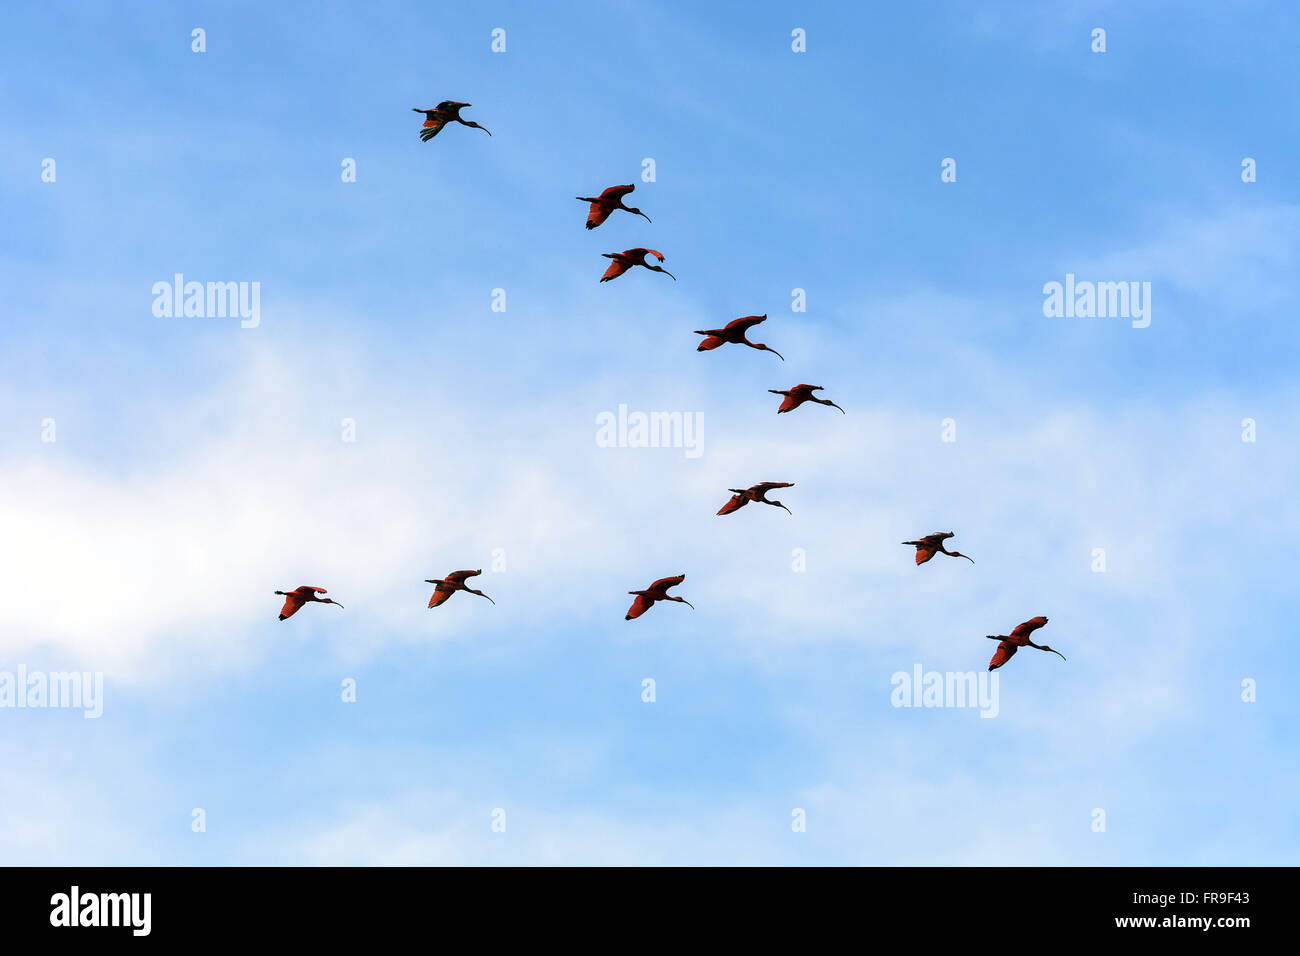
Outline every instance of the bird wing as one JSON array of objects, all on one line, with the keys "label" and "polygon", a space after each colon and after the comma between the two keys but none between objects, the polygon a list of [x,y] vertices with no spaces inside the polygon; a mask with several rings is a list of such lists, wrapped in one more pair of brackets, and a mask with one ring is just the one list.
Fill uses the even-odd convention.
[{"label": "bird wing", "polygon": [[799,406],[805,398],[792,394],[786,394],[777,412],[787,412]]},{"label": "bird wing", "polygon": [[604,201],[606,201],[612,206],[616,201],[629,194],[635,190],[635,184],[629,185],[618,185],[609,187],[603,190],[599,198]]},{"label": "bird wing", "polygon": [[479,570],[459,570],[446,575],[445,580],[449,582],[455,582],[462,583],[467,579],[471,577],[476,576],[481,573]]},{"label": "bird wing", "polygon": [[296,611],[302,607],[305,602],[305,597],[300,595],[296,592],[291,592],[286,595],[286,599],[282,607],[280,614],[282,618],[287,618],[293,615]]},{"label": "bird wing", "polygon": [[645,613],[654,604],[653,600],[643,595],[637,595],[626,615],[626,619],[633,619],[638,617]]},{"label": "bird wing", "polygon": [[1014,638],[1026,638],[1034,631],[1042,627],[1048,622],[1046,617],[1039,616],[1034,618],[1019,625],[1013,630],[1010,636]]},{"label": "bird wing", "polygon": [[751,487],[749,490],[761,494],[765,494],[769,491],[774,489],[794,486],[793,483],[779,482],[763,482]]},{"label": "bird wing", "polygon": [[613,207],[604,202],[604,193],[599,200],[590,203],[588,216],[586,224],[586,229],[592,229],[597,227],[604,223],[611,213]]},{"label": "bird wing", "polygon": [[295,589],[295,593],[300,594],[305,597],[309,596],[313,593],[329,593],[323,588],[312,586],[300,586]]},{"label": "bird wing", "polygon": [[999,643],[995,652],[989,663],[989,670],[997,669],[1007,662],[1017,652],[1017,646],[1004,639]]},{"label": "bird wing", "polygon": [[431,596],[428,605],[430,609],[440,605],[449,599],[453,594],[455,589],[440,582]]},{"label": "bird wing", "polygon": [[661,262],[665,261],[665,256],[661,253],[652,249],[639,249],[634,251],[641,253],[643,258],[646,253],[653,255]]},{"label": "bird wing", "polygon": [[697,347],[697,351],[703,351],[712,350],[718,348],[727,342],[727,341],[715,335],[708,335]]},{"label": "bird wing", "polygon": [[437,135],[446,125],[450,117],[434,114],[428,115],[419,134],[421,141],[427,142]]},{"label": "bird wing", "polygon": [[665,590],[681,583],[684,581],[685,575],[677,575],[679,576],[668,577],[656,580],[647,590],[653,591],[656,590]]},{"label": "bird wing", "polygon": [[738,494],[732,496],[728,502],[724,504],[720,510],[715,514],[719,515],[725,515],[735,512],[748,503],[746,498]]},{"label": "bird wing", "polygon": [[915,563],[919,565],[929,561],[935,555],[936,551],[930,547],[918,545],[916,550]]},{"label": "bird wing", "polygon": [[728,330],[734,330],[745,331],[752,327],[765,321],[767,316],[747,316],[732,320],[724,327]]},{"label": "bird wing", "polygon": [[631,268],[633,263],[626,259],[620,256],[619,258],[614,258],[600,280],[601,282],[608,281],[620,276]]}]

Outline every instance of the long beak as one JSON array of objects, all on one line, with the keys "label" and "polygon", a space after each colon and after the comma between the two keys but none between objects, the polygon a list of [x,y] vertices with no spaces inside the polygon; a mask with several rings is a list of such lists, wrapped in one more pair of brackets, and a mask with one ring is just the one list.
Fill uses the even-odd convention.
[{"label": "long beak", "polygon": [[832,402],[828,402],[828,404],[839,409],[842,413],[846,414],[842,408],[836,404]]},{"label": "long beak", "polygon": [[661,267],[657,270],[668,274],[675,282],[675,277],[672,273],[667,270]]},{"label": "long beak", "polygon": [[645,214],[639,210],[634,211],[639,215],[647,219],[648,223],[653,221]]},{"label": "long beak", "polygon": [[774,349],[770,347],[765,347],[765,350],[772,352],[773,354],[777,354],[780,359],[784,362],[784,359],[782,355]]},{"label": "long beak", "polygon": [[1058,651],[1046,646],[1042,646],[1041,649],[1046,650],[1061,656],[1063,660],[1066,660],[1065,656]]},{"label": "long beak", "polygon": [[476,125],[476,128],[478,128],[482,130],[487,133],[490,137],[492,135],[490,131],[480,125]]},{"label": "long beak", "polygon": [[345,607],[340,603],[336,601],[329,602],[341,608]]},{"label": "long beak", "polygon": [[692,605],[687,601],[683,598],[684,599],[680,599],[680,601],[693,609],[694,609],[693,605]]},{"label": "long beak", "polygon": [[970,557],[960,553],[953,552],[954,556],[957,556],[965,558],[973,563],[974,563],[973,559],[969,558]]},{"label": "long beak", "polygon": [[481,591],[475,591],[474,593],[489,600],[489,601],[495,605],[495,601]]},{"label": "long beak", "polygon": [[789,508],[785,506],[779,502],[773,502],[776,506],[780,507],[785,510],[792,515],[792,513]]}]

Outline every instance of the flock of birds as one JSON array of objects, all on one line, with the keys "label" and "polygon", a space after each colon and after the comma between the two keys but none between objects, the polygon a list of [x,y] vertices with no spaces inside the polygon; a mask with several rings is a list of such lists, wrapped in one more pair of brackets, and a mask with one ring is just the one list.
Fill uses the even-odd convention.
[{"label": "flock of birds", "polygon": [[[705,336],[696,351],[711,351],[727,344],[743,345],[761,351],[770,351],[783,361],[781,354],[765,344],[750,342],[746,333],[768,319],[766,314],[740,317],[717,329],[695,330],[695,334]],[[589,231],[602,225],[617,209],[652,220],[638,208],[626,206],[623,200],[635,190],[634,184],[610,186],[594,197],[575,197],[589,204],[586,227]],[[1023,646],[1063,655],[1049,646],[1034,643],[1029,636],[1049,621],[1040,615],[1020,624],[1008,635],[986,635],[999,643],[988,667],[989,672],[1002,666]],[[445,100],[432,109],[413,109],[426,117],[419,134],[421,141],[429,142],[452,122],[492,134],[484,127],[459,115],[470,103]],[[612,261],[599,281],[603,283],[617,278],[637,266],[676,278],[664,267],[646,261],[650,255],[662,263],[666,257],[657,250],[639,247],[602,255]],[[643,590],[628,591],[635,598],[624,620],[639,618],[661,600],[694,606],[681,597],[667,592],[685,580],[685,573],[659,579]],[[762,482],[745,489],[728,489],[733,495],[717,512],[717,516],[732,514],[752,502],[781,508],[792,514],[782,502],[765,497],[772,490],[793,487],[793,482]],[[468,586],[467,580],[481,574],[482,570],[457,570],[440,579],[425,579],[436,586],[427,606],[431,609],[444,603],[459,590],[494,601],[487,595]],[[902,544],[915,547],[915,564],[922,565],[938,554],[974,561],[968,555],[946,549],[944,542],[955,535],[951,532],[937,532]],[[322,588],[303,585],[291,591],[273,592],[286,598],[279,616],[282,621],[292,616],[308,602],[344,606],[323,595],[329,592]],[[777,413],[787,413],[809,402],[831,406],[845,413],[841,406],[812,394],[825,388],[801,383],[789,389],[768,391],[784,396]]]}]

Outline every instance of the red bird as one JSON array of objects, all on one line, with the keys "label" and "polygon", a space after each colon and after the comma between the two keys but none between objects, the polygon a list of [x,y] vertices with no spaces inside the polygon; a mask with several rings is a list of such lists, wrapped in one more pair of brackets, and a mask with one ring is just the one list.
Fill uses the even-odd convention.
[{"label": "red bird", "polygon": [[458,590],[463,590],[469,593],[484,597],[494,604],[494,600],[482,592],[468,587],[464,582],[471,577],[481,575],[482,569],[477,570],[462,570],[453,572],[447,575],[445,579],[425,579],[427,583],[433,583],[437,586],[430,598],[428,605],[430,609],[440,605],[445,602]]},{"label": "red bird", "polygon": [[586,227],[589,231],[604,223],[614,210],[621,209],[641,216],[652,222],[649,217],[638,208],[625,206],[622,198],[635,190],[634,184],[607,187],[598,197],[575,197],[579,200],[590,203]]},{"label": "red bird", "polygon": [[1029,634],[1048,623],[1048,617],[1038,616],[1017,626],[1009,636],[1001,636],[987,635],[988,639],[996,640],[1000,642],[988,666],[989,671],[999,668],[1015,654],[1019,647],[1027,646],[1057,654],[1065,660],[1064,656],[1047,645],[1037,645],[1029,639]]},{"label": "red bird", "polygon": [[917,565],[927,562],[937,553],[942,553],[949,556],[962,557],[974,563],[972,559],[959,552],[946,550],[943,541],[954,536],[952,532],[943,533],[933,533],[918,540],[905,542],[901,544],[916,546],[915,560]]},{"label": "red bird", "polygon": [[642,248],[633,248],[620,253],[610,253],[602,255],[613,260],[600,280],[602,282],[611,280],[623,274],[633,267],[639,265],[652,271],[663,272],[675,280],[675,276],[667,270],[659,266],[649,264],[645,261],[647,255],[653,255],[661,262],[665,260],[664,255],[656,250]]},{"label": "red bird", "polygon": [[293,615],[306,603],[312,602],[334,604],[342,608],[341,604],[329,598],[321,598],[316,595],[328,593],[326,589],[310,586],[300,586],[292,591],[275,591],[275,595],[282,595],[286,597],[278,619],[282,621]]},{"label": "red bird", "polygon": [[732,513],[743,507],[751,501],[763,503],[782,508],[792,514],[780,501],[770,501],[765,498],[766,493],[776,488],[792,487],[794,483],[774,482],[764,482],[743,490],[739,489],[727,489],[733,493],[732,498],[715,514],[724,515]]},{"label": "red bird", "polygon": [[457,122],[468,127],[481,129],[491,137],[490,131],[473,121],[467,121],[460,117],[460,110],[472,104],[455,101],[443,101],[434,108],[430,109],[413,108],[413,111],[425,114],[426,118],[419,135],[422,142],[427,142],[437,135],[448,123]]},{"label": "red bird", "polygon": [[697,348],[697,351],[713,350],[727,343],[742,344],[758,350],[770,351],[783,361],[783,357],[780,353],[764,344],[750,342],[745,335],[749,329],[765,321],[768,315],[748,316],[732,320],[723,329],[695,330],[694,334],[708,336]]},{"label": "red bird", "polygon": [[823,387],[804,384],[799,384],[788,390],[769,390],[769,392],[783,395],[784,399],[778,410],[778,414],[791,411],[805,402],[809,401],[835,407],[844,413],[843,409],[831,401],[815,397],[811,393],[817,390],[823,390]]},{"label": "red bird", "polygon": [[694,609],[692,605],[683,598],[675,596],[671,596],[666,593],[668,589],[681,583],[685,577],[685,573],[677,576],[663,578],[655,581],[650,587],[644,590],[627,592],[636,596],[624,619],[629,620],[639,617],[652,607],[655,602],[664,600],[684,603]]}]

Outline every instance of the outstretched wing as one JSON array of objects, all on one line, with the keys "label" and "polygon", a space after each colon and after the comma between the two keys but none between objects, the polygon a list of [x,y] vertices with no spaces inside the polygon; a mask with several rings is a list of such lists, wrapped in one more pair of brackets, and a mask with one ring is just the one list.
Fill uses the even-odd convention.
[{"label": "outstretched wing", "polygon": [[1006,640],[1000,641],[995,652],[989,663],[988,671],[991,671],[1000,667],[1008,661],[1017,652],[1017,646]]},{"label": "outstretched wing", "polygon": [[621,275],[627,271],[634,263],[621,256],[618,258],[614,258],[600,280],[602,282],[608,281]]},{"label": "outstretched wing", "polygon": [[668,577],[656,580],[647,590],[665,590],[682,583],[686,575],[677,575],[679,576]]},{"label": "outstretched wing", "polygon": [[1034,618],[1019,625],[1013,630],[1010,636],[1014,638],[1026,638],[1034,631],[1044,626],[1048,621],[1047,617],[1040,616]]},{"label": "outstretched wing", "polygon": [[305,602],[305,597],[295,592],[291,592],[286,595],[286,598],[280,613],[280,619],[282,620],[292,616],[298,610],[302,607]]},{"label": "outstretched wing", "polygon": [[645,613],[649,608],[653,606],[654,601],[643,595],[637,595],[634,601],[626,614],[625,619],[630,620],[638,617]]},{"label": "outstretched wing", "polygon": [[724,327],[728,330],[736,330],[745,331],[752,327],[765,321],[767,317],[765,316],[750,316],[734,319]]},{"label": "outstretched wing", "polygon": [[754,486],[749,490],[765,495],[768,491],[779,488],[791,487],[794,483],[778,482],[762,482]]},{"label": "outstretched wing", "polygon": [[427,117],[419,133],[420,141],[427,142],[437,135],[446,125],[449,120],[448,116],[437,114],[427,114]]},{"label": "outstretched wing", "polygon": [[929,547],[922,545],[917,545],[915,563],[919,565],[929,561],[935,555],[936,551]]},{"label": "outstretched wing", "polygon": [[609,187],[603,190],[600,195],[599,199],[609,204],[611,207],[623,197],[629,194],[635,190],[635,184],[628,185],[618,185]]},{"label": "outstretched wing", "polygon": [[799,406],[804,399],[793,393],[785,396],[777,413],[787,412]]},{"label": "outstretched wing", "polygon": [[718,337],[713,335],[708,335],[697,347],[697,351],[704,351],[716,349],[726,343],[724,339]]},{"label": "outstretched wing", "polygon": [[480,574],[481,570],[459,570],[446,575],[445,580],[452,582],[462,583],[469,578]]},{"label": "outstretched wing", "polygon": [[604,223],[612,211],[612,205],[607,204],[603,201],[605,197],[603,193],[599,200],[590,203],[588,217],[586,223],[586,228],[590,230],[595,228]]},{"label": "outstretched wing", "polygon": [[733,495],[728,502],[724,504],[720,510],[715,514],[720,515],[731,514],[747,504],[747,499],[740,495]]},{"label": "outstretched wing", "polygon": [[454,593],[454,589],[442,583],[439,583],[430,598],[428,606],[431,609],[447,601]]}]

